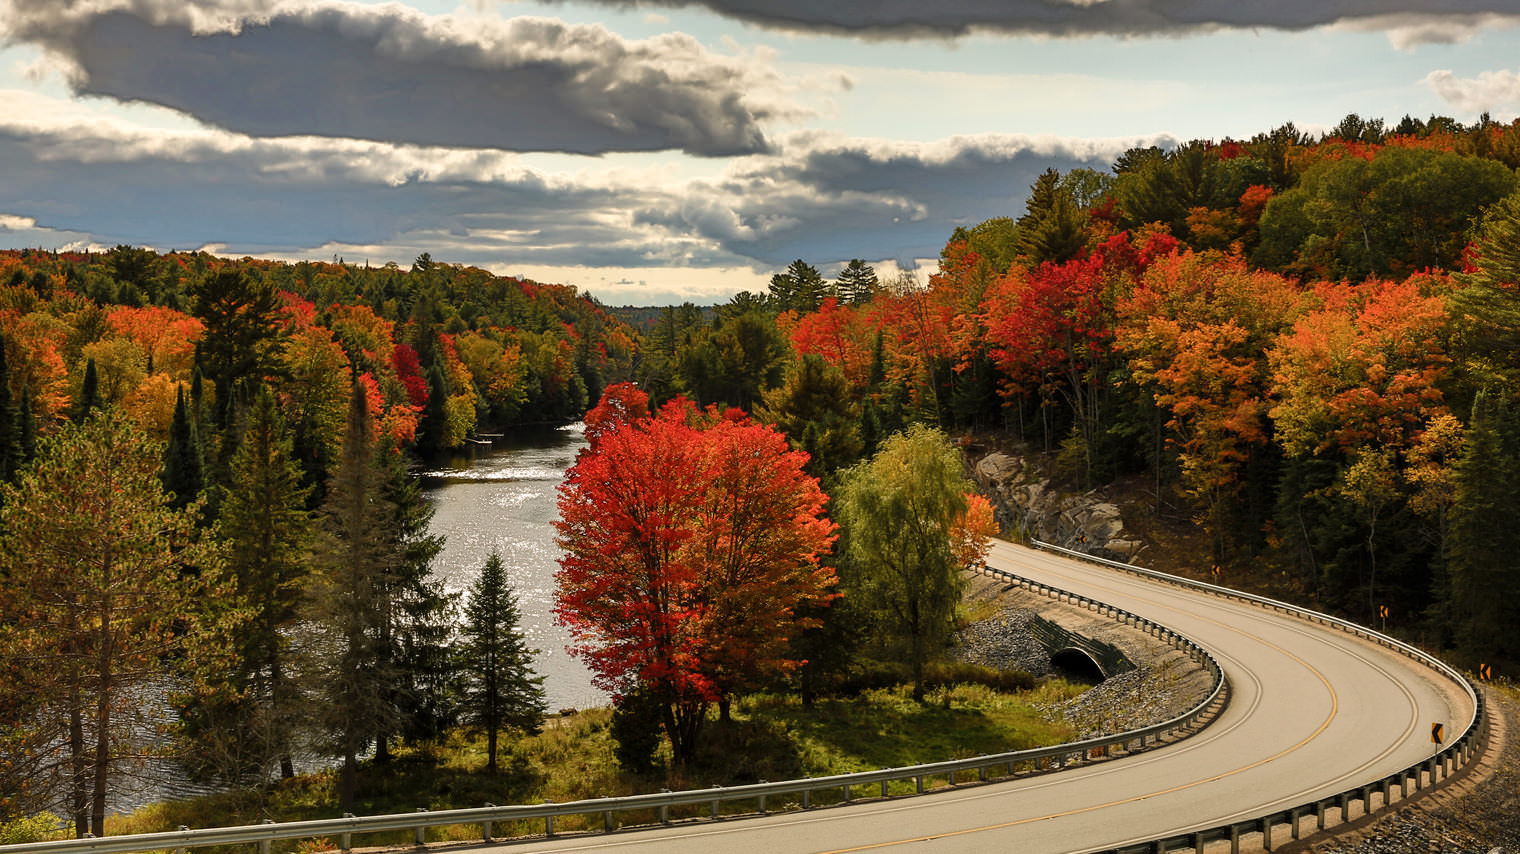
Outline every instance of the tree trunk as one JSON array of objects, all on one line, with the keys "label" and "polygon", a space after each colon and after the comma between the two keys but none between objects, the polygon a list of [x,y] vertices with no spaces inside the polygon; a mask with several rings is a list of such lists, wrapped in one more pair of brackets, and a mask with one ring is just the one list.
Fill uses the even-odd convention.
[{"label": "tree trunk", "polygon": [[105,835],[104,828],[108,775],[110,760],[110,710],[108,690],[102,690],[97,702],[96,736],[91,813],[91,824],[92,832],[97,838]]},{"label": "tree trunk", "polygon": [[356,796],[357,759],[355,750],[350,746],[346,745],[344,749],[343,763],[340,774],[340,809],[346,814],[354,812]]},{"label": "tree trunk", "polygon": [[270,664],[270,693],[271,712],[275,729],[274,737],[279,750],[278,758],[281,779],[294,779],[293,758],[288,749],[289,737],[284,679],[280,660],[277,656]]},{"label": "tree trunk", "polygon": [[69,716],[69,743],[72,773],[70,806],[75,825],[76,837],[82,838],[90,831],[88,807],[88,768],[85,753],[82,702],[76,680],[71,689]]},{"label": "tree trunk", "polygon": [[495,721],[493,720],[488,723],[487,730],[487,740],[488,756],[487,773],[494,775],[497,771],[497,762],[498,730]]}]

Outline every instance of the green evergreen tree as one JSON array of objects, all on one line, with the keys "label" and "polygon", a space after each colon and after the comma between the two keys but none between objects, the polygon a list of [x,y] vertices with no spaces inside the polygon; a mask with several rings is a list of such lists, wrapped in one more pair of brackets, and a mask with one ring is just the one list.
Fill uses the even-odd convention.
[{"label": "green evergreen tree", "polygon": [[1086,217],[1076,206],[1069,192],[1062,188],[1060,171],[1049,167],[1036,181],[1026,202],[1026,213],[1018,219],[1014,248],[1016,254],[1025,257],[1031,266],[1046,262],[1062,263],[1076,256],[1085,247],[1086,233]]},{"label": "green evergreen tree", "polygon": [[1507,390],[1509,395],[1520,397],[1520,190],[1491,205],[1486,213],[1476,239],[1474,273],[1460,277],[1466,287],[1453,296],[1453,315],[1462,327],[1462,335],[1458,336],[1460,363],[1474,389]]},{"label": "green evergreen tree", "polygon": [[387,596],[395,559],[394,546],[379,534],[394,524],[394,511],[385,497],[385,476],[365,386],[356,378],[352,384],[349,408],[339,456],[329,481],[316,548],[317,570],[311,590],[311,622],[320,632],[314,640],[317,664],[310,681],[319,700],[313,705],[330,754],[340,758],[339,797],[341,809],[352,812],[355,804],[359,755],[383,733],[393,732],[399,720],[391,695],[396,676],[387,651],[389,618]]},{"label": "green evergreen tree", "polygon": [[187,729],[203,771],[234,782],[263,774],[277,761],[282,778],[292,778],[296,737],[304,696],[300,686],[296,647],[303,597],[310,574],[315,521],[305,507],[308,490],[293,456],[291,439],[272,392],[265,387],[255,398],[243,439],[232,459],[229,483],[221,488],[219,531],[228,546],[228,569],[251,610],[249,622],[239,636],[239,663],[198,700],[202,719]]},{"label": "green evergreen tree", "polygon": [[822,278],[818,270],[801,259],[797,259],[784,272],[773,275],[769,288],[770,301],[777,311],[795,310],[800,313],[816,311],[826,297],[834,294],[832,286]]},{"label": "green evergreen tree", "polygon": [[435,459],[445,450],[444,444],[448,426],[446,405],[449,395],[447,380],[441,367],[435,363],[427,371],[428,398],[424,405],[417,442],[417,453],[425,459]]},{"label": "green evergreen tree", "polygon": [[1463,453],[1456,466],[1456,497],[1450,519],[1447,561],[1455,635],[1460,650],[1472,664],[1488,663],[1497,670],[1513,672],[1520,663],[1520,640],[1515,630],[1520,624],[1520,604],[1513,595],[1520,578],[1514,556],[1520,553],[1520,527],[1513,523],[1514,508],[1520,503],[1520,417],[1513,402],[1479,397]]},{"label": "green evergreen tree", "polygon": [[162,449],[117,408],[107,406],[81,423],[66,425],[42,442],[37,461],[5,490],[0,515],[0,575],[6,579],[6,595],[0,598],[0,660],[21,662],[40,680],[29,687],[44,709],[21,725],[46,729],[70,791],[67,801],[77,834],[104,835],[107,799],[114,782],[132,769],[121,758],[143,748],[139,740],[153,725],[152,713],[144,714],[142,699],[167,684],[204,677],[228,660],[223,642],[235,631],[239,614],[234,593],[222,581],[220,544],[199,534],[194,523],[197,509],[170,510],[159,477]]},{"label": "green evergreen tree", "polygon": [[255,280],[239,269],[226,269],[195,282],[190,289],[194,314],[206,327],[198,344],[198,365],[215,387],[215,423],[218,428],[226,428],[234,418],[235,401],[247,399],[251,387],[264,378],[284,376],[285,368],[282,357],[288,338],[283,321],[283,307],[273,285]]},{"label": "green evergreen tree", "polygon": [[861,259],[852,259],[841,271],[835,287],[840,302],[855,305],[869,303],[881,290],[882,286],[873,268]]},{"label": "green evergreen tree", "polygon": [[172,507],[185,507],[199,494],[204,486],[203,462],[199,438],[194,421],[188,412],[183,387],[177,390],[175,408],[164,458],[163,481],[166,490],[172,497]]},{"label": "green evergreen tree", "polygon": [[498,735],[502,730],[513,729],[527,733],[537,733],[547,711],[547,702],[542,685],[544,679],[533,671],[534,650],[529,648],[520,627],[520,611],[499,554],[493,550],[469,593],[459,653],[459,672],[465,679],[461,697],[464,723],[487,736],[488,773],[497,771]]},{"label": "green evergreen tree", "polygon": [[858,408],[853,404],[847,381],[842,372],[815,354],[807,354],[796,364],[783,385],[765,395],[765,404],[758,413],[760,419],[771,424],[785,434],[793,447],[809,454],[810,458],[804,470],[828,484],[835,472],[859,461],[863,447],[860,434]]},{"label": "green evergreen tree", "polygon": [[100,407],[102,402],[99,392],[97,368],[94,359],[90,357],[86,364],[79,392],[74,402],[71,411],[71,420],[77,423],[82,423],[88,418],[89,414]]},{"label": "green evergreen tree", "polygon": [[396,728],[377,732],[376,757],[382,761],[388,757],[390,735],[398,734],[410,744],[430,744],[441,739],[458,718],[451,640],[454,628],[453,614],[455,599],[432,574],[433,563],[443,546],[443,538],[428,532],[434,510],[421,493],[420,483],[408,473],[403,456],[394,449],[383,449],[381,462],[384,476],[382,498],[390,515],[389,524],[378,534],[389,554],[390,569],[385,578],[384,605],[387,620],[382,628],[384,667],[395,675],[386,700],[396,709]]}]

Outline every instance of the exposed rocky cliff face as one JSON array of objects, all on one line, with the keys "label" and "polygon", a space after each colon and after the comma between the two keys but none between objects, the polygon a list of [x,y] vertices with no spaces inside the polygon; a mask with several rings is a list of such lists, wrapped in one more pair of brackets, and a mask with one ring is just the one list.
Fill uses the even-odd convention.
[{"label": "exposed rocky cliff face", "polygon": [[1129,562],[1142,550],[1144,544],[1126,533],[1119,508],[1094,493],[1065,494],[1053,488],[1051,481],[1024,458],[995,451],[978,459],[973,466],[974,476],[981,490],[993,504],[998,524],[1012,536],[1032,538],[1099,557]]}]

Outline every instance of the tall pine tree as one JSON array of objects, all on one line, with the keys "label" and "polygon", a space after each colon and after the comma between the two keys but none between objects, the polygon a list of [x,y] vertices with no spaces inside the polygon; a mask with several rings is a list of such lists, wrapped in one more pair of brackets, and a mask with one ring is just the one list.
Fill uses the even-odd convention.
[{"label": "tall pine tree", "polygon": [[308,488],[302,485],[302,474],[293,456],[291,438],[270,389],[263,388],[255,398],[243,439],[231,461],[229,484],[220,488],[220,533],[228,545],[228,569],[251,612],[249,622],[239,636],[239,664],[191,704],[188,732],[198,768],[229,781],[262,776],[277,762],[281,777],[293,777],[293,756],[304,694],[298,683],[299,667],[295,646],[314,538],[314,521],[305,507]]},{"label": "tall pine tree", "polygon": [[177,389],[175,408],[164,458],[163,479],[164,487],[170,495],[174,507],[183,507],[190,503],[201,491],[204,486],[203,461],[198,432],[187,408],[183,387]]},{"label": "tall pine tree", "polygon": [[1447,539],[1450,605],[1458,646],[1474,664],[1486,663],[1507,671],[1520,664],[1520,640],[1514,629],[1520,622],[1520,605],[1513,594],[1520,579],[1514,556],[1520,553],[1520,527],[1513,523],[1514,508],[1520,503],[1520,418],[1513,403],[1479,398],[1464,450],[1456,466],[1456,495]]},{"label": "tall pine tree", "polygon": [[394,550],[381,534],[394,524],[392,507],[384,495],[385,479],[366,386],[357,377],[352,384],[349,408],[339,456],[329,481],[316,553],[318,570],[312,585],[312,621],[319,629],[313,686],[319,698],[316,708],[329,751],[341,759],[339,794],[341,809],[352,812],[355,802],[359,756],[379,735],[395,730],[398,716],[390,697],[396,674],[390,665],[386,646],[389,621],[387,594],[394,565]]},{"label": "tall pine tree", "polygon": [[487,735],[488,773],[497,772],[498,734],[506,728],[530,733],[537,732],[547,711],[547,701],[542,687],[543,677],[535,674],[532,668],[534,650],[529,648],[521,631],[518,604],[499,554],[493,550],[471,590],[466,606],[458,668],[464,678],[461,696],[464,723]]}]

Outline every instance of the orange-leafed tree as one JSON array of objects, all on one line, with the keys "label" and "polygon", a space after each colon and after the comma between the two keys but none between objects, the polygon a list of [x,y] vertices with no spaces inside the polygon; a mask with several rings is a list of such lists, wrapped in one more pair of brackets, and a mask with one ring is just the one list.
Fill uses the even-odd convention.
[{"label": "orange-leafed tree", "polygon": [[802,472],[807,456],[789,449],[783,436],[738,414],[722,416],[678,398],[649,415],[646,396],[629,384],[609,386],[600,404],[586,418],[589,448],[581,453],[560,489],[559,541],[565,551],[557,577],[556,619],[573,634],[573,652],[592,668],[595,683],[621,698],[639,695],[655,699],[676,763],[690,761],[707,708],[730,694],[800,664],[788,655],[787,640],[807,625],[797,609],[825,604],[833,597],[834,572],[818,562],[834,538],[834,525],[822,516],[825,498],[815,479]]},{"label": "orange-leafed tree", "polygon": [[1250,460],[1270,442],[1267,348],[1302,310],[1302,295],[1294,283],[1278,275],[1250,271],[1238,256],[1188,252],[1157,260],[1144,272],[1132,293],[1119,304],[1118,346],[1129,359],[1131,377],[1151,394],[1166,421],[1169,442],[1177,454],[1183,490],[1202,507],[1202,520],[1213,534],[1216,557],[1223,557],[1227,522]]},{"label": "orange-leafed tree", "polygon": [[167,307],[157,306],[132,307],[120,306],[110,310],[106,316],[107,327],[115,334],[133,341],[145,352],[151,373],[166,373],[178,379],[187,379],[192,366],[195,344],[204,330],[204,324],[194,317]]}]

